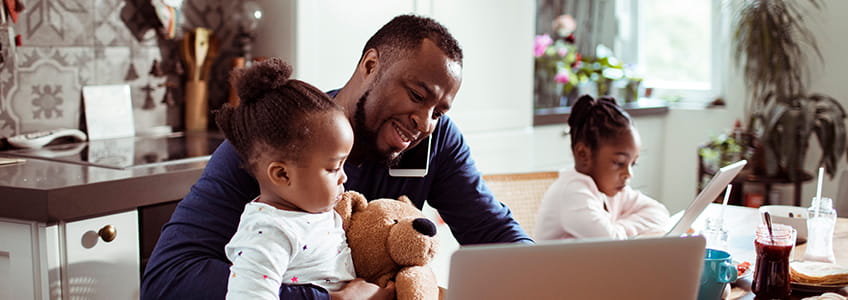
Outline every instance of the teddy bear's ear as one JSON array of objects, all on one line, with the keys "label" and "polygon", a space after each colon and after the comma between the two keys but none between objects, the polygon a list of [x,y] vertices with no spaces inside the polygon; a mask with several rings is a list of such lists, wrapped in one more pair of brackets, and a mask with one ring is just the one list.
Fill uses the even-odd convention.
[{"label": "teddy bear's ear", "polygon": [[367,208],[368,204],[368,202],[366,198],[361,194],[357,192],[355,192],[355,196],[351,198],[351,209],[352,213],[363,211]]},{"label": "teddy bear's ear", "polygon": [[350,225],[350,221],[351,217],[354,212],[364,210],[365,206],[367,206],[367,201],[365,197],[361,194],[355,191],[348,191],[342,194],[342,198],[335,207],[336,212],[340,215],[343,221],[343,228],[346,232]]},{"label": "teddy bear's ear", "polygon": [[413,206],[415,206],[409,198],[405,195],[401,195],[398,199],[400,201],[404,202]]},{"label": "teddy bear's ear", "polygon": [[335,207],[335,211],[340,215],[343,221],[343,227],[346,231],[348,229],[349,223],[352,213],[352,207],[353,199],[357,197],[357,195],[361,195],[354,191],[347,191],[342,194],[342,199],[337,203]]}]

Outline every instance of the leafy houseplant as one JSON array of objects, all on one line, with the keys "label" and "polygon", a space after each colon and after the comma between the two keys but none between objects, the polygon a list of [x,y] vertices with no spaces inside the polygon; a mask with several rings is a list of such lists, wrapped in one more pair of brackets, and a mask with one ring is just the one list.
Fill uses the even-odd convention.
[{"label": "leafy houseplant", "polygon": [[[822,151],[821,163],[830,177],[834,176],[839,160],[846,152],[845,112],[841,105],[830,96],[819,94],[808,94],[805,88],[806,63],[803,50],[806,45],[822,58],[812,34],[804,27],[802,13],[795,0],[743,0],[736,21],[735,39],[736,61],[743,66],[745,81],[751,92],[752,97],[748,111],[749,116],[748,129],[758,140],[754,144],[756,154],[761,155],[766,175],[786,178],[798,182],[804,174],[803,165],[809,145],[809,137],[814,134]],[[808,0],[816,9],[820,9],[819,0]]]},{"label": "leafy houseplant", "polygon": [[[735,162],[741,159],[747,159],[750,155],[745,152],[748,148],[745,142],[749,139],[746,139],[740,128],[737,127],[732,134],[723,133],[713,137],[705,144],[698,148],[698,154],[700,158],[700,166],[701,170],[709,174],[713,174],[720,168]],[[699,175],[698,190],[702,190],[711,179]]]},{"label": "leafy houseplant", "polygon": [[582,62],[579,66],[576,72],[580,81],[591,81],[596,83],[598,91],[597,96],[609,95],[614,81],[625,79],[632,79],[624,75],[625,71],[624,64],[613,55],[613,51],[607,47],[601,44],[596,47],[596,57],[583,57]]}]

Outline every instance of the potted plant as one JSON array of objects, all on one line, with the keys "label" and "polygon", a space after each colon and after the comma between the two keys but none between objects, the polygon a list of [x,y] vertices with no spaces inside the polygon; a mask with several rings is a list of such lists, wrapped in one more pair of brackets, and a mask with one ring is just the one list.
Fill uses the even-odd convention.
[{"label": "potted plant", "polygon": [[536,108],[556,107],[564,105],[561,98],[567,96],[573,92],[576,92],[576,88],[579,83],[575,74],[575,69],[580,61],[580,54],[576,52],[576,48],[573,43],[573,37],[559,38],[555,40],[548,34],[536,36],[534,49],[535,63],[535,82]]},{"label": "potted plant", "polygon": [[553,35],[547,33],[536,36],[534,41],[535,75],[534,91],[536,95],[536,108],[558,107],[565,105],[568,99],[562,97],[576,98],[576,88],[580,83],[575,73],[579,68],[581,61],[581,55],[577,51],[574,34],[576,27],[576,21],[568,14],[559,16],[552,22]]},{"label": "potted plant", "polygon": [[[807,93],[805,79],[806,66],[804,49],[811,49],[821,58],[813,35],[804,27],[802,10],[796,6],[799,2],[792,0],[743,0],[736,20],[735,37],[736,62],[744,69],[744,78],[752,96],[748,110],[748,130],[757,140],[753,142],[755,157],[760,157],[766,176],[783,177],[798,183],[804,175],[803,165],[809,145],[809,137],[814,134],[822,151],[821,164],[832,179],[835,174],[839,159],[846,153],[846,142],[845,113],[839,102],[827,95]],[[816,10],[820,8],[819,0],[808,0]]]},{"label": "potted plant", "polygon": [[613,51],[604,45],[596,45],[596,53],[595,57],[582,57],[582,61],[578,66],[576,73],[581,82],[587,81],[595,83],[597,88],[597,96],[609,95],[613,86],[613,82],[624,79],[626,79],[624,67],[624,64],[614,56]]}]

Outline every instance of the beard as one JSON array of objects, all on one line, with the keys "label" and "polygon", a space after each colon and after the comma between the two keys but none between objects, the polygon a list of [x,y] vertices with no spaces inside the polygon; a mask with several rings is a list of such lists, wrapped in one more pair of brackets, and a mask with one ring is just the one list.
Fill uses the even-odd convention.
[{"label": "beard", "polygon": [[402,155],[394,155],[389,151],[381,151],[377,145],[377,133],[366,126],[365,104],[369,95],[371,90],[370,89],[361,96],[356,105],[356,110],[353,119],[353,129],[355,136],[355,141],[349,158],[353,163],[372,162],[376,162],[390,168],[397,165]]}]

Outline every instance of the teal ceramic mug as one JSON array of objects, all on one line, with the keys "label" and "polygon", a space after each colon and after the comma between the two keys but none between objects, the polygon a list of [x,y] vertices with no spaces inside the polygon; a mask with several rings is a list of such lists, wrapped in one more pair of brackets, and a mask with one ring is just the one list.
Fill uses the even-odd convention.
[{"label": "teal ceramic mug", "polygon": [[700,278],[700,282],[698,300],[716,300],[721,299],[722,292],[727,284],[737,279],[737,271],[736,267],[732,262],[731,255],[725,251],[713,249],[706,249],[704,263],[704,267]]}]

